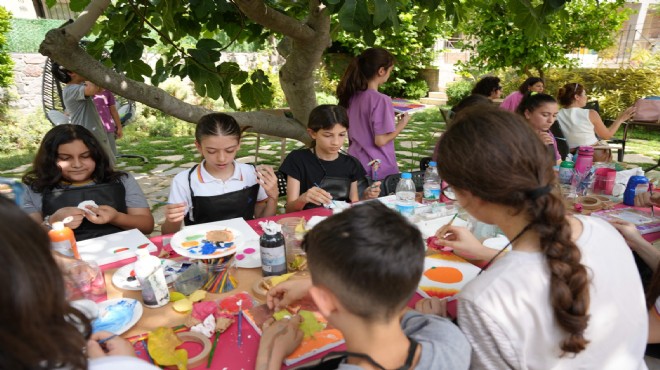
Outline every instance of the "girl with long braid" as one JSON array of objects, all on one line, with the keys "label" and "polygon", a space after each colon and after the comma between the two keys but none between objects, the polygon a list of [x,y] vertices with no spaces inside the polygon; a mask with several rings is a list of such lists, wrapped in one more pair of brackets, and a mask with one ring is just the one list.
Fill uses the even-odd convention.
[{"label": "girl with long braid", "polygon": [[482,261],[483,271],[460,292],[458,306],[458,323],[473,346],[472,369],[645,369],[643,358],[648,328],[643,289],[631,253],[624,240],[611,225],[597,218],[567,215],[561,198],[557,191],[553,163],[537,134],[518,116],[506,111],[481,106],[477,109],[466,110],[442,137],[436,150],[439,158],[452,158],[438,161],[440,176],[452,187],[461,206],[480,221],[498,226],[510,240],[511,251],[505,253],[485,247],[465,228],[450,226],[441,229],[441,241],[457,254]]}]

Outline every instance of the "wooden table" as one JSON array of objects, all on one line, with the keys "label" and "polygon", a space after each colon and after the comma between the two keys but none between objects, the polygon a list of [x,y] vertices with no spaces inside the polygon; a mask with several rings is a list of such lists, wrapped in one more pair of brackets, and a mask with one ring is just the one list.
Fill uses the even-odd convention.
[{"label": "wooden table", "polygon": [[[242,347],[237,346],[237,324],[233,325],[220,337],[210,369],[247,370],[254,369],[260,336],[245,320],[242,325]],[[171,303],[159,308],[150,308],[144,307],[144,312],[141,318],[135,326],[121,336],[127,338],[146,333],[159,327],[172,327],[183,324],[188,314],[182,314],[175,311]],[[238,287],[231,292],[220,294],[208,293],[206,300],[216,300],[243,291],[247,292],[254,296],[252,289],[253,284],[262,278],[261,268],[245,269],[240,267],[237,274]],[[130,291],[117,288],[112,284],[112,276],[118,267],[133,262],[134,258],[110,265],[102,266],[105,273],[105,280],[109,299],[120,298],[132,298],[142,302],[141,291]],[[324,208],[319,208],[298,212],[285,214],[247,222],[259,235],[263,233],[257,222],[267,220],[277,220],[287,217],[304,217],[308,219],[315,215],[324,216],[332,215],[331,211]],[[169,239],[171,235],[151,237],[152,242],[160,249],[168,249]],[[192,348],[189,358],[195,355],[201,348],[196,349]],[[146,359],[146,354],[140,351],[139,357]],[[194,369],[206,369],[205,365]],[[311,359],[322,357],[318,355]]]}]

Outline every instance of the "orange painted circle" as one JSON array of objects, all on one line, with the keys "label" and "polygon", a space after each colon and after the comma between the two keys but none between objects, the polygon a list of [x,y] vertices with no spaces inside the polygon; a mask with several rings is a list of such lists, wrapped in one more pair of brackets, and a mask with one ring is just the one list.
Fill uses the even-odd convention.
[{"label": "orange painted circle", "polygon": [[424,276],[433,281],[443,283],[457,283],[463,281],[463,275],[461,271],[455,268],[451,267],[436,267],[425,271]]}]

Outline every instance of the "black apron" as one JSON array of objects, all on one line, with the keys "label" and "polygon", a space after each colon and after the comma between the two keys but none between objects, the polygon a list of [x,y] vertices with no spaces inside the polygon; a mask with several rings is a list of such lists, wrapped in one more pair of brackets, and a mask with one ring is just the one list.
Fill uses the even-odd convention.
[{"label": "black apron", "polygon": [[[68,207],[77,207],[78,204],[86,200],[93,200],[99,206],[104,205],[111,206],[119,212],[127,213],[126,199],[126,191],[121,181],[116,182],[78,187],[70,187],[63,189],[48,190],[43,192],[42,207],[42,215],[51,215],[61,208]],[[81,241],[122,231],[124,230],[111,224],[95,224],[84,218],[79,227],[73,230],[77,241]]]},{"label": "black apron", "polygon": [[184,225],[192,225],[225,220],[241,217],[248,221],[254,218],[255,207],[260,186],[258,183],[244,189],[215,196],[195,196],[191,184],[191,177],[198,165],[194,165],[189,172],[188,176],[188,180],[192,203],[189,211],[184,220]]},{"label": "black apron", "polygon": [[[318,186],[332,195],[333,200],[345,201],[350,203],[351,180],[349,178],[328,176],[326,170],[321,161],[316,154],[313,148],[312,151],[317,159],[319,165],[324,173],[324,177],[318,182]],[[307,203],[303,209],[308,209],[321,207],[312,203]]]}]

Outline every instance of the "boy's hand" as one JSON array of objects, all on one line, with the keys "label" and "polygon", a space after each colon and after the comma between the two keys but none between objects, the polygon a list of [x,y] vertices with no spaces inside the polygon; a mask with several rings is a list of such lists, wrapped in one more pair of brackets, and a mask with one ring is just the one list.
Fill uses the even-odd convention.
[{"label": "boy's hand", "polygon": [[295,350],[300,344],[304,336],[299,327],[302,321],[302,316],[296,315],[288,319],[284,319],[277,321],[271,318],[265,322],[262,327],[263,333],[260,345],[272,346],[271,352],[274,356],[284,358]]},{"label": "boy's hand", "polygon": [[311,203],[317,205],[323,205],[328,204],[332,202],[332,195],[318,186],[316,186],[309,189],[304,193],[304,197],[305,203]]},{"label": "boy's hand", "polygon": [[61,221],[68,217],[72,217],[73,219],[72,221],[66,224],[66,226],[72,229],[75,229],[80,226],[85,216],[86,212],[79,208],[75,207],[64,207],[59,209],[54,213],[50,217],[49,221],[51,225],[55,222]]},{"label": "boy's hand", "polygon": [[289,280],[281,283],[270,289],[267,294],[266,301],[269,308],[278,311],[285,308],[293,303],[302,299],[307,295],[312,285],[310,277],[305,279]]},{"label": "boy's hand", "polygon": [[85,207],[92,212],[90,213],[86,213],[85,217],[91,222],[95,224],[107,224],[112,222],[117,216],[119,212],[111,206],[106,205],[102,205],[98,207],[90,206]]},{"label": "boy's hand", "polygon": [[104,331],[94,333],[87,342],[87,353],[89,358],[95,358],[107,356],[136,356],[132,344],[123,338],[115,337],[109,340],[103,344],[103,348],[98,342],[98,341],[112,336],[114,334]]},{"label": "boy's hand", "polygon": [[187,212],[187,207],[186,203],[176,203],[174,204],[168,204],[165,208],[165,213],[166,221],[173,223],[180,223],[184,218]]},{"label": "boy's hand", "polygon": [[447,298],[442,299],[434,297],[431,298],[425,298],[418,301],[415,306],[415,310],[421,313],[437,315],[443,317],[447,317]]}]

